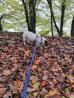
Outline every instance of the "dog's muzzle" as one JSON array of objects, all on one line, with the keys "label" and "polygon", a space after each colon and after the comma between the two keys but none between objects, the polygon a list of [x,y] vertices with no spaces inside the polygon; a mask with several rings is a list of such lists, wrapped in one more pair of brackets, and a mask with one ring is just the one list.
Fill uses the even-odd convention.
[{"label": "dog's muzzle", "polygon": [[46,40],[45,42],[45,46],[48,46],[48,42]]}]

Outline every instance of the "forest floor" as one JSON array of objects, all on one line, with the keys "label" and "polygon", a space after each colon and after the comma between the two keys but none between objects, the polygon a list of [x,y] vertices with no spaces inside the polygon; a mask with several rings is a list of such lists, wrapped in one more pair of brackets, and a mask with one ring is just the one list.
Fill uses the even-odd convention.
[{"label": "forest floor", "polygon": [[[27,92],[27,98],[74,98],[74,39],[72,38],[58,38],[52,37],[54,38],[48,38],[48,43],[49,43],[47,48],[41,47],[37,49],[36,53],[36,57],[34,63],[33,63],[31,72],[29,84]],[[0,98],[21,98],[23,88],[25,79],[26,77],[26,73],[28,66],[29,61],[31,57],[32,47],[30,44],[26,46],[23,45],[22,38],[20,34],[10,33],[0,33]]]}]

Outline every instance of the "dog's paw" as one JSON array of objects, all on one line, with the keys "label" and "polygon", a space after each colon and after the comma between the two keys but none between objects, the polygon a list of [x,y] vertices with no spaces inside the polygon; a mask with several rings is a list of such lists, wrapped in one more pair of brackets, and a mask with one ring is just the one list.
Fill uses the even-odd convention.
[{"label": "dog's paw", "polygon": [[24,45],[26,45],[26,42],[24,42]]}]

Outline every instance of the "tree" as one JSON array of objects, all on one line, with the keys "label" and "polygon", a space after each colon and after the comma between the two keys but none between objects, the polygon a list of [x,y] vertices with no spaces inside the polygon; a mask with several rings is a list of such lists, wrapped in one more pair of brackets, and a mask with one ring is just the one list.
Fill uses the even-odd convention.
[{"label": "tree", "polygon": [[1,20],[2,22],[3,15],[1,15],[0,18],[0,31],[3,31],[2,25]]},{"label": "tree", "polygon": [[53,14],[51,14],[51,28],[52,36],[54,36],[53,33]]},{"label": "tree", "polygon": [[0,31],[3,31],[2,22],[2,20],[6,14],[2,14],[0,17]]},{"label": "tree", "polygon": [[[2,18],[1,22],[3,29],[4,30],[13,31],[17,31],[15,32],[22,31],[24,27],[25,28],[29,27],[28,30],[31,30],[32,27],[37,28],[34,30],[38,32],[37,33],[42,35],[45,36],[47,35],[52,36],[52,35],[57,36],[57,32],[60,37],[63,33],[63,36],[69,36],[71,35],[70,30],[72,16],[74,16],[74,9],[73,4],[74,6],[74,0],[66,0],[66,3],[62,3],[65,1],[63,0],[0,0],[1,1],[0,4],[0,14],[1,16],[3,12],[4,13],[9,14],[3,17],[5,18]],[[66,6],[65,9],[64,14],[61,13],[63,12],[62,9],[62,4]],[[32,4],[33,5],[34,3],[35,12],[35,16],[34,14],[33,9],[32,11],[33,7]],[[24,5],[26,5],[24,9],[24,6],[22,5],[22,1],[24,1]],[[26,22],[26,18],[30,18],[28,20],[28,22]],[[51,8],[50,12],[49,11],[49,7],[52,7]],[[27,12],[27,16],[26,13],[24,16],[24,12]],[[62,30],[62,34],[60,34],[61,31],[59,30]],[[64,18],[60,18],[63,16],[64,15]],[[52,5],[49,6],[49,5],[50,4],[52,4]],[[63,19],[64,21],[60,20]],[[32,10],[31,7],[31,5],[32,6]],[[52,11],[52,14],[49,14],[51,13]],[[33,14],[30,13],[32,13],[33,11]],[[48,1],[49,3],[49,4],[48,4]],[[63,23],[63,27],[62,25]],[[28,11],[25,11],[26,10]],[[27,17],[24,17],[25,16]],[[64,28],[61,28],[62,27]]]},{"label": "tree", "polygon": [[71,28],[71,36],[74,37],[74,16],[72,21]]},{"label": "tree", "polygon": [[22,2],[25,12],[26,20],[28,28],[28,31],[30,27],[29,20],[28,11],[26,3],[24,0],[22,0]]},{"label": "tree", "polygon": [[3,13],[0,17],[0,31],[3,31],[2,20],[4,17],[5,16],[7,16],[7,14]]},{"label": "tree", "polygon": [[20,0],[3,0],[3,2],[0,2],[0,15],[2,15],[2,13],[6,14],[8,14],[4,16],[1,22],[2,24],[3,30],[6,31],[4,30],[13,31],[17,31],[15,32],[19,31],[22,31],[24,26],[25,29],[26,27],[25,19],[24,16],[24,12],[23,14],[24,10],[22,4],[21,2],[20,4]]},{"label": "tree", "polygon": [[61,8],[61,12],[60,25],[60,36],[63,36],[63,30],[64,20],[65,10],[66,4],[66,0],[63,0],[62,3]]},{"label": "tree", "polygon": [[60,37],[60,32],[55,20],[55,17],[53,11],[52,5],[52,1],[51,0],[47,0],[47,1],[49,5],[52,18],[56,29]]},{"label": "tree", "polygon": [[[54,24],[57,30],[59,36],[63,36],[63,31],[64,19],[65,10],[66,4],[66,0],[63,0],[61,6],[61,13],[60,24],[60,28],[58,27],[56,23],[54,14],[52,6],[52,1],[51,0],[47,0],[47,1],[49,5],[52,18],[51,19],[53,19]],[[51,27],[52,25],[52,20],[51,21]]]},{"label": "tree", "polygon": [[22,0],[23,5],[25,12],[26,20],[28,28],[28,30],[34,33],[36,33],[36,0],[29,0],[29,2]]}]

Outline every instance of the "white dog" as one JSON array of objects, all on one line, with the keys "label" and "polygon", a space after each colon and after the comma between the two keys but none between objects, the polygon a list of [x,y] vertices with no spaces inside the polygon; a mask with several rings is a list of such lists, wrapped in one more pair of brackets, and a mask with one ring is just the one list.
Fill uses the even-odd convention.
[{"label": "white dog", "polygon": [[47,42],[46,38],[40,36],[35,34],[35,33],[28,31],[24,31],[23,36],[23,41],[25,46],[27,41],[27,43],[28,43],[36,41],[36,43],[38,46],[42,44],[43,45],[47,46]]}]

